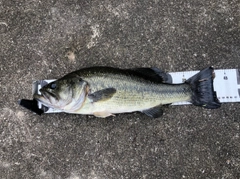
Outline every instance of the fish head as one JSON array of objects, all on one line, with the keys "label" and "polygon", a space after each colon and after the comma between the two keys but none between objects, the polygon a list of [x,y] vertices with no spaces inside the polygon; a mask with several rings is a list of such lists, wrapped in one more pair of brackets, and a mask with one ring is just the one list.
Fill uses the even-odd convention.
[{"label": "fish head", "polygon": [[81,79],[74,77],[76,78],[63,78],[50,83],[44,86],[40,89],[40,95],[35,93],[33,97],[44,105],[48,107],[60,110],[67,112],[73,112],[78,109],[82,106],[85,100],[86,96],[88,92],[88,86],[87,82]]}]

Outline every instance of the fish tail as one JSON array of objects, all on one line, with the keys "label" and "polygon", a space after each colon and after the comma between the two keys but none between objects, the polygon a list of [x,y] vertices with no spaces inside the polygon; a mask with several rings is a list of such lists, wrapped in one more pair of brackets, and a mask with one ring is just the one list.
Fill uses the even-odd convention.
[{"label": "fish tail", "polygon": [[211,67],[204,69],[198,73],[187,80],[186,83],[190,85],[193,92],[192,96],[191,97],[191,103],[197,106],[201,106],[205,108],[212,109],[220,108],[221,104],[217,98],[216,92],[214,90],[213,84],[213,80],[215,76],[214,73],[214,69]]}]

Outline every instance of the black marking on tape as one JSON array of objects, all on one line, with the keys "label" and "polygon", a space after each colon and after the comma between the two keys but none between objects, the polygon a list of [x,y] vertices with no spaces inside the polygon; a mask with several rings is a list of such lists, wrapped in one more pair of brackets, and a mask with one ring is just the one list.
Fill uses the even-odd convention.
[{"label": "black marking on tape", "polygon": [[223,78],[224,80],[228,80],[228,78],[225,72],[224,73],[224,77]]}]

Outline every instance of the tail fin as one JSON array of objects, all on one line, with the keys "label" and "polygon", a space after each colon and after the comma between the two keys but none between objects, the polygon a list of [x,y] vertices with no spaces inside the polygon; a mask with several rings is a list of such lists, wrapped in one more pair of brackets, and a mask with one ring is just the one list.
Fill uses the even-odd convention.
[{"label": "tail fin", "polygon": [[212,67],[210,67],[205,69],[204,69],[198,73],[187,80],[186,83],[190,84],[191,88],[193,92],[191,99],[191,101],[194,105],[199,106],[201,106],[205,108],[212,109],[218,108],[222,105],[221,104],[217,98],[216,93],[213,87],[214,71]]}]

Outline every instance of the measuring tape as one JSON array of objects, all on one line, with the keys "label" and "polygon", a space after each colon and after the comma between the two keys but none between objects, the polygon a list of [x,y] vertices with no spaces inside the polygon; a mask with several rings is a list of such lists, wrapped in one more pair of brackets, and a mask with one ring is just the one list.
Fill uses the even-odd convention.
[{"label": "measuring tape", "polygon": [[[217,97],[221,103],[234,102],[240,102],[240,69],[217,69],[219,70],[214,70],[215,74],[214,83],[214,91],[216,91]],[[184,83],[186,80],[194,75],[200,71],[185,71],[183,72],[174,72],[168,73],[171,75],[172,79],[172,83]],[[36,93],[40,94],[39,89],[40,89],[47,84],[56,80],[38,80],[40,81],[35,81],[33,84],[33,94]],[[44,107],[39,101],[38,104],[39,109],[43,109],[45,113],[55,113],[60,112],[62,111],[50,108],[48,108]],[[183,105],[192,104],[189,102],[178,102],[176,103],[171,104],[173,105]]]}]

